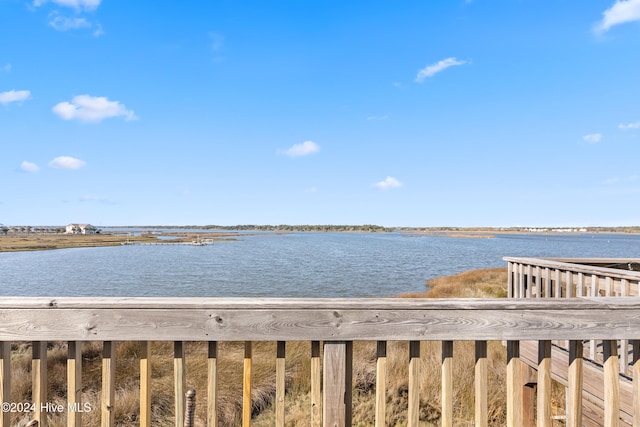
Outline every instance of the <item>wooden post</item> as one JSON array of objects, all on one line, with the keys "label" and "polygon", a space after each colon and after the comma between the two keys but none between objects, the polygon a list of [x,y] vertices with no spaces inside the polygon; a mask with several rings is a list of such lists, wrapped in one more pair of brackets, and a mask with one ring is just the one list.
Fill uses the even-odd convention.
[{"label": "wooden post", "polygon": [[323,381],[324,386],[323,395],[323,427],[351,427],[352,375],[352,342],[342,341],[333,341],[331,342],[324,342],[324,358]]},{"label": "wooden post", "polygon": [[184,423],[184,427],[195,427],[194,420],[196,401],[196,389],[189,389],[185,395],[185,406]]},{"label": "wooden post", "polygon": [[68,406],[67,411],[67,427],[81,427],[81,417],[82,411],[81,407],[82,375],[82,355],[81,350],[83,342],[71,341],[68,343],[67,366],[67,400]]},{"label": "wooden post", "polygon": [[111,427],[115,426],[115,415],[114,411],[115,395],[115,365],[116,343],[112,341],[104,341],[103,346],[102,371],[102,388],[101,423],[102,427]]},{"label": "wooden post", "polygon": [[151,348],[151,341],[139,341],[140,351],[140,427],[151,427],[151,366],[150,362]]},{"label": "wooden post", "polygon": [[476,341],[475,344],[475,400],[475,427],[488,427],[488,405],[487,390],[488,376],[487,353],[487,341]]},{"label": "wooden post", "polygon": [[442,364],[441,381],[442,389],[441,393],[442,405],[442,412],[441,427],[453,427],[453,345],[453,341],[442,341],[442,351],[441,366]]},{"label": "wooden post", "polygon": [[322,415],[321,404],[322,400],[321,385],[321,374],[320,351],[320,341],[312,341],[311,344],[311,391],[311,427],[319,427],[322,423]]},{"label": "wooden post", "polygon": [[250,427],[251,423],[252,406],[251,397],[251,386],[252,364],[252,341],[245,341],[244,346],[243,380],[243,395],[242,418],[242,427]]},{"label": "wooden post", "polygon": [[175,418],[175,427],[184,427],[184,400],[186,384],[185,356],[184,351],[184,343],[181,341],[174,341],[174,396]]},{"label": "wooden post", "polygon": [[217,342],[212,341],[208,343],[208,360],[207,364],[208,376],[208,388],[207,392],[208,396],[207,407],[207,427],[218,427],[217,397],[218,393],[217,368]]},{"label": "wooden post", "polygon": [[551,340],[538,341],[538,374],[537,397],[537,427],[552,427],[551,412]]},{"label": "wooden post", "polygon": [[617,342],[614,340],[603,340],[604,364],[604,427],[618,427],[619,423],[619,410],[620,406],[619,391],[619,374],[617,348]]},{"label": "wooden post", "polygon": [[583,341],[571,340],[569,344],[569,361],[568,384],[568,392],[567,401],[568,405],[567,412],[567,427],[582,427],[582,403],[583,381]]},{"label": "wooden post", "polygon": [[[11,402],[11,356],[11,342],[2,341],[0,344],[0,403]],[[2,411],[0,414],[0,427],[11,427],[10,411]]]},{"label": "wooden post", "polygon": [[534,369],[521,361],[520,366],[520,370],[522,390],[521,400],[522,416],[522,427],[535,427],[535,413],[536,393],[537,375]]},{"label": "wooden post", "polygon": [[286,341],[277,341],[276,376],[276,400],[275,404],[276,414],[276,427],[285,427],[285,395],[286,355]]},{"label": "wooden post", "polygon": [[408,410],[407,423],[408,427],[418,427],[419,423],[420,390],[420,371],[419,367],[420,357],[420,341],[410,341],[409,346],[409,371]]},{"label": "wooden post", "polygon": [[386,374],[387,352],[387,341],[377,341],[377,348],[376,373],[376,404],[375,427],[384,427],[386,424]]},{"label": "wooden post", "polygon": [[39,426],[47,427],[47,412],[42,410],[47,401],[47,341],[34,341],[32,345],[32,401],[34,406],[33,419],[39,423]]},{"label": "wooden post", "polygon": [[520,366],[519,347],[519,341],[507,341],[507,427],[522,427],[522,386]]}]

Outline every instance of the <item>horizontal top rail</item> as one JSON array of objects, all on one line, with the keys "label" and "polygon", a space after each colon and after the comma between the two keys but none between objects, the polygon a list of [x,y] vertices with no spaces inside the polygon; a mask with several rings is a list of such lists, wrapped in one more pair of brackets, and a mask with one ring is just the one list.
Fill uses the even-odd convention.
[{"label": "horizontal top rail", "polygon": [[503,260],[508,262],[527,265],[537,266],[545,268],[556,269],[570,271],[577,273],[592,274],[620,279],[625,279],[635,281],[640,281],[640,271],[620,270],[622,269],[604,267],[596,265],[588,265],[592,262],[594,264],[615,264],[640,263],[640,259],[635,258],[631,259],[625,258],[590,259],[556,258],[539,258],[517,257],[503,257]]},{"label": "horizontal top rail", "polygon": [[551,299],[411,299],[389,298],[348,299],[210,298],[89,298],[3,297],[0,303],[0,340],[71,341],[93,340],[114,341],[144,340],[173,341],[317,340],[322,341],[357,340],[519,340],[640,339],[640,299],[627,297],[576,298],[563,300]]}]

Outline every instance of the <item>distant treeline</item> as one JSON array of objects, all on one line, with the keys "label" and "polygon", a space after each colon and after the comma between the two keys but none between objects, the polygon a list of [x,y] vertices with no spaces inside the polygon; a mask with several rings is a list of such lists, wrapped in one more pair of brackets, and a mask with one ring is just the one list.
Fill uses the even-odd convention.
[{"label": "distant treeline", "polygon": [[393,228],[388,228],[376,225],[369,224],[361,225],[256,225],[249,224],[245,225],[235,225],[231,226],[213,225],[208,225],[200,226],[196,225],[176,226],[148,226],[148,228],[163,229],[161,228],[180,229],[207,230],[223,230],[246,231],[271,231],[294,232],[390,232],[396,230]]}]

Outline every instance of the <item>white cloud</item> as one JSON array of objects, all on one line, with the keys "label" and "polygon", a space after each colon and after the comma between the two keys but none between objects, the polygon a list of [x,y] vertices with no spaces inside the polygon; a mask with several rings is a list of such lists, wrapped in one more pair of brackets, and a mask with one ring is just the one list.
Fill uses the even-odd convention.
[{"label": "white cloud", "polygon": [[311,186],[313,187],[310,187],[304,190],[305,193],[313,193],[317,192],[317,187],[315,186]]},{"label": "white cloud", "polygon": [[41,169],[34,163],[29,162],[24,160],[21,164],[21,170],[27,172],[31,173],[35,173],[39,171]]},{"label": "white cloud", "polygon": [[80,18],[76,17],[70,18],[59,15],[57,15],[49,21],[49,25],[55,29],[59,31],[67,31],[71,29],[89,28],[93,25],[84,18]]},{"label": "white cloud", "polygon": [[602,138],[602,134],[598,133],[594,133],[596,134],[588,134],[583,136],[583,140],[589,143],[595,144],[596,143],[600,142]]},{"label": "white cloud", "polygon": [[86,165],[86,162],[79,159],[68,156],[59,156],[52,160],[49,164],[50,167],[60,169],[76,170]]},{"label": "white cloud", "polygon": [[295,144],[284,152],[287,156],[292,157],[298,157],[310,155],[316,153],[320,151],[320,146],[312,141],[306,141],[299,144]]},{"label": "white cloud", "polygon": [[1,67],[0,66],[0,70],[7,72],[11,71],[12,67],[12,65],[8,63]]},{"label": "white cloud", "polygon": [[384,180],[373,184],[373,186],[381,190],[385,190],[389,189],[398,188],[400,187],[404,184],[395,178],[390,176],[386,176],[388,177]]},{"label": "white cloud", "polygon": [[620,180],[620,179],[616,177],[617,178],[610,178],[605,180],[604,183],[604,184],[609,185],[615,184],[619,182]]},{"label": "white cloud", "polygon": [[414,82],[421,83],[427,78],[431,77],[440,72],[450,67],[462,65],[467,63],[469,61],[459,61],[454,57],[450,57],[431,65],[429,65],[419,71]]},{"label": "white cloud", "polygon": [[29,99],[31,95],[31,91],[25,90],[17,91],[15,90],[4,92],[0,92],[0,104],[6,105],[12,102],[20,102]]},{"label": "white cloud", "polygon": [[[97,8],[100,4],[102,0],[50,0],[54,3],[60,6],[72,8],[78,10],[82,9],[87,10],[93,10]],[[33,6],[37,7],[41,6],[49,0],[34,0]]]},{"label": "white cloud", "polygon": [[637,121],[639,122],[624,124],[620,124],[619,123],[618,128],[624,130],[636,129],[640,129],[640,121]]},{"label": "white cloud", "polygon": [[629,22],[640,21],[640,0],[617,0],[613,6],[603,12],[603,19],[594,28],[595,33],[603,33],[607,31],[613,26]]},{"label": "white cloud", "polygon": [[106,118],[119,117],[123,117],[127,121],[139,119],[132,110],[128,110],[126,106],[116,101],[110,101],[105,97],[95,97],[88,95],[80,95],[74,97],[71,102],[62,102],[54,106],[52,110],[55,114],[65,120],[77,120],[85,122],[99,122]]}]

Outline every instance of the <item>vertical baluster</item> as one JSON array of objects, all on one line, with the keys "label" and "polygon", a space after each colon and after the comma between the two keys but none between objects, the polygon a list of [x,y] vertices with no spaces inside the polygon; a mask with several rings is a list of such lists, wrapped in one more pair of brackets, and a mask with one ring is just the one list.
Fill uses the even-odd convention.
[{"label": "vertical baluster", "polygon": [[[599,280],[597,275],[593,274],[591,276],[591,284],[589,296],[594,297],[599,296],[598,284]],[[590,340],[589,357],[591,360],[596,361],[597,349],[597,340]]]},{"label": "vertical baluster", "polygon": [[571,340],[569,346],[569,361],[568,384],[568,392],[567,401],[568,405],[567,416],[567,427],[582,427],[582,403],[583,381],[583,346],[582,341]]},{"label": "vertical baluster", "polygon": [[538,341],[538,359],[537,402],[537,427],[552,427],[551,410],[551,341],[548,340]]},{"label": "vertical baluster", "polygon": [[[629,340],[620,340],[620,373],[627,374],[629,370],[629,350]],[[629,295],[629,280],[625,279],[621,279],[620,284],[620,295],[624,297]]]},{"label": "vertical baluster", "polygon": [[580,272],[581,273],[578,273],[577,295],[579,297],[585,296],[584,295],[584,273]]},{"label": "vertical baluster", "polygon": [[34,407],[33,419],[37,421],[39,427],[45,427],[48,425],[47,420],[47,412],[42,410],[47,401],[47,341],[33,341],[32,346],[32,400]]},{"label": "vertical baluster", "polygon": [[419,367],[420,357],[420,341],[410,341],[409,346],[409,379],[408,402],[408,427],[418,427],[419,423],[419,405],[420,401],[419,397],[420,379],[420,371]]},{"label": "vertical baluster", "polygon": [[613,295],[612,286],[612,278],[609,276],[608,275],[605,279],[605,296],[607,296],[608,297]]},{"label": "vertical baluster", "polygon": [[507,341],[507,427],[522,427],[522,388],[519,341]]},{"label": "vertical baluster", "polygon": [[174,341],[174,396],[175,418],[175,427],[184,427],[184,400],[186,384],[185,356],[184,351],[184,343],[181,341]]},{"label": "vertical baluster", "polygon": [[376,373],[376,404],[375,427],[384,427],[386,424],[386,375],[387,353],[387,341],[377,341],[377,348]]},{"label": "vertical baluster", "polygon": [[139,344],[140,350],[140,427],[151,427],[151,366],[150,362],[151,350],[151,341],[140,341]]},{"label": "vertical baluster", "polygon": [[320,351],[320,341],[312,341],[311,344],[311,427],[319,427],[322,422],[322,416],[321,403],[322,399],[321,392],[321,374]]},{"label": "vertical baluster", "polygon": [[487,396],[488,378],[487,351],[487,341],[476,341],[475,344],[475,413],[475,427],[488,427],[488,400]]},{"label": "vertical baluster", "polygon": [[442,418],[441,427],[453,427],[453,341],[442,341],[441,375],[442,393]]},{"label": "vertical baluster", "polygon": [[542,282],[541,271],[540,266],[536,266],[535,275],[536,281],[535,279],[536,287],[536,297],[541,299],[543,290],[542,287]]},{"label": "vertical baluster", "polygon": [[617,342],[614,340],[603,340],[604,362],[604,427],[617,427],[619,424],[619,410],[620,406],[619,391],[619,374],[617,348]]},{"label": "vertical baluster", "polygon": [[551,298],[552,294],[551,279],[551,273],[549,268],[545,268],[545,298]]},{"label": "vertical baluster", "polygon": [[507,265],[508,271],[508,277],[507,275],[508,282],[507,284],[508,298],[513,298],[514,296],[514,290],[513,269],[513,264],[512,262],[508,262],[508,267]]},{"label": "vertical baluster", "polygon": [[103,344],[102,371],[102,402],[101,423],[102,427],[111,427],[115,426],[115,414],[114,410],[115,398],[115,364],[116,342],[112,341],[105,341]]},{"label": "vertical baluster", "polygon": [[570,271],[566,271],[566,280],[565,278],[566,284],[566,297],[571,299],[574,295],[573,290],[573,282],[572,284],[573,273]]},{"label": "vertical baluster", "polygon": [[252,404],[251,401],[251,385],[252,363],[252,342],[247,340],[244,344],[244,353],[243,386],[243,406],[242,427],[250,427],[251,423]]},{"label": "vertical baluster", "polygon": [[352,342],[341,341],[337,342],[330,342],[324,341],[323,398],[323,421],[324,425],[329,426],[342,427],[351,425],[351,419],[352,369]]},{"label": "vertical baluster", "polygon": [[83,342],[71,341],[68,343],[67,366],[67,401],[68,405],[67,424],[68,427],[81,427],[81,409],[82,373],[82,355],[81,350]]},{"label": "vertical baluster", "polygon": [[286,352],[286,341],[278,341],[277,344],[276,373],[276,427],[284,427],[285,423],[285,376],[286,372],[285,368]]},{"label": "vertical baluster", "polygon": [[554,297],[557,298],[561,298],[562,296],[561,272],[558,268],[557,268],[555,271],[555,293]]},{"label": "vertical baluster", "polygon": [[208,377],[208,388],[207,395],[208,393],[207,410],[207,427],[218,427],[218,413],[217,409],[218,391],[217,365],[218,353],[218,347],[216,341],[210,341],[208,344],[208,359],[207,363]]},{"label": "vertical baluster", "polygon": [[[0,403],[7,402],[11,402],[11,342],[2,341],[0,344]],[[0,416],[0,427],[11,427],[10,411],[1,411]]]},{"label": "vertical baluster", "polygon": [[632,340],[633,353],[632,376],[633,380],[633,427],[640,427],[640,340]]},{"label": "vertical baluster", "polygon": [[534,282],[532,275],[532,266],[528,263],[526,270],[525,280],[526,290],[526,297],[528,298],[532,298],[533,294],[533,290]]},{"label": "vertical baluster", "polygon": [[518,298],[525,298],[526,296],[524,266],[523,264],[519,264],[518,269],[518,277],[519,275],[518,282],[518,288],[519,286],[518,294]]}]

